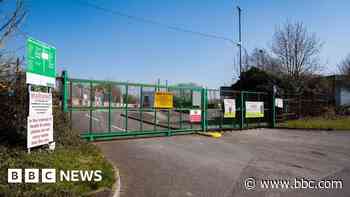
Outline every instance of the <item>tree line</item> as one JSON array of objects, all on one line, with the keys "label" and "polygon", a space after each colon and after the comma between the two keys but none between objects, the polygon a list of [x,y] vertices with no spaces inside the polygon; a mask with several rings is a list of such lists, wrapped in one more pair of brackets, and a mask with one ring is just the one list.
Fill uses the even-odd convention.
[{"label": "tree line", "polygon": [[[306,26],[301,22],[289,22],[289,21],[281,26],[277,27],[273,35],[271,44],[268,49],[262,49],[254,48],[250,54],[246,53],[243,59],[243,72],[240,80],[232,85],[237,89],[242,88],[243,80],[257,81],[257,85],[262,85],[271,86],[276,83],[280,84],[283,83],[282,86],[289,91],[303,93],[303,89],[308,88],[313,78],[322,76],[322,72],[325,68],[325,67],[320,60],[320,53],[324,43],[317,37],[316,33],[309,32]],[[339,74],[350,76],[350,53],[345,59],[341,61],[337,66]],[[251,79],[254,75],[257,77],[267,77],[270,79]],[[261,71],[266,73],[262,75]],[[251,76],[247,78],[248,74]],[[263,83],[260,81],[266,81]]]}]

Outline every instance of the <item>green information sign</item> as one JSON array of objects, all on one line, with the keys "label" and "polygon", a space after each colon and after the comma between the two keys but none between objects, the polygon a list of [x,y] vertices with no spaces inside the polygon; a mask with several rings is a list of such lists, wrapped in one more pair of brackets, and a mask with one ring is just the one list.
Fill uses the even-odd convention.
[{"label": "green information sign", "polygon": [[27,83],[30,84],[46,86],[53,87],[55,86],[56,68],[56,49],[46,44],[36,40],[29,38],[26,45],[27,49]]}]

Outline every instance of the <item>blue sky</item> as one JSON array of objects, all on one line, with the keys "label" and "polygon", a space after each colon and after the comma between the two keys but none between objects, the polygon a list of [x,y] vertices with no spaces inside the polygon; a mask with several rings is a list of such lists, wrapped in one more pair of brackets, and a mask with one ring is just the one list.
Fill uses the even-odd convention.
[{"label": "blue sky", "polygon": [[[171,84],[183,82],[193,82],[210,87],[217,87],[231,82],[233,77],[238,77],[234,72],[234,65],[237,58],[237,48],[227,41],[212,39],[190,34],[173,31],[162,27],[141,23],[107,13],[81,5],[74,0],[26,0],[26,5],[29,12],[27,18],[20,28],[34,38],[50,44],[57,48],[57,64],[59,70],[68,69],[70,77],[153,83],[159,78],[163,81],[168,80]],[[349,26],[350,12],[350,1],[344,0],[331,1],[327,0],[234,0],[190,0],[150,0],[146,1],[136,0],[119,1],[107,0],[81,0],[93,3],[132,15],[144,17],[164,23],[176,25],[184,28],[237,39],[237,13],[234,7],[238,4],[243,8],[243,44],[248,51],[256,47],[261,48],[267,48],[271,45],[272,35],[277,26],[289,21],[303,21],[310,32],[315,32],[324,44],[321,53],[321,61],[328,66],[324,73],[334,73],[336,69],[336,64],[350,52]],[[25,37],[18,37],[8,43],[8,48],[17,48],[25,45]],[[16,51],[20,55],[25,55],[23,50]]]}]

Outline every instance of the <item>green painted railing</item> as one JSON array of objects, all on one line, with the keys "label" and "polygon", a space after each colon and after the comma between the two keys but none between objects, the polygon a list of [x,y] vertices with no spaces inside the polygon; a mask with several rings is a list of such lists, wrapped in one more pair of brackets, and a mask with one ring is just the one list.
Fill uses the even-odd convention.
[{"label": "green painted railing", "polygon": [[[72,122],[72,127],[79,130],[82,138],[89,140],[99,140],[127,137],[162,136],[168,136],[200,132],[204,132],[212,130],[224,130],[243,129],[257,127],[275,127],[275,106],[274,96],[263,92],[233,91],[224,95],[217,89],[210,89],[199,87],[189,87],[162,85],[159,82],[154,84],[149,84],[109,81],[80,79],[69,78],[67,72],[63,71],[61,79],[62,81],[62,110],[68,113]],[[157,91],[169,91],[174,93],[174,109],[158,109],[153,107],[152,95]],[[264,102],[264,118],[245,118],[245,101],[259,101]],[[236,99],[236,118],[224,118],[224,113],[223,98]],[[201,110],[201,121],[198,123],[190,123],[189,116],[190,111],[196,109]],[[200,106],[193,106],[193,92],[200,94]]]}]

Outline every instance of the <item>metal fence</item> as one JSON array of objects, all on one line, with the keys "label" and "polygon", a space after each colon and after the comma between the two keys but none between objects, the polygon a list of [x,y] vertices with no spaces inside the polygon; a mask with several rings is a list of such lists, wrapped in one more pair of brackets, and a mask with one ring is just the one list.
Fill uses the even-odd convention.
[{"label": "metal fence", "polygon": [[326,94],[312,94],[308,95],[298,94],[284,94],[276,96],[283,99],[283,108],[276,108],[276,120],[278,123],[283,122],[289,120],[299,119],[307,117],[314,117],[325,116],[329,114],[335,116],[337,113],[337,107],[336,109],[334,98],[333,98]]},{"label": "metal fence", "polygon": [[[185,134],[211,130],[238,129],[257,127],[273,126],[273,122],[271,118],[270,98],[267,93],[259,92],[220,92],[220,90],[201,88],[203,87],[184,87],[153,84],[143,84],[123,82],[76,79],[68,78],[67,72],[63,72],[62,78],[63,84],[62,88],[63,110],[69,113],[73,128],[80,131],[81,137],[89,140],[100,139],[109,139],[117,137],[153,136]],[[260,118],[245,118],[245,101],[259,101],[264,102],[264,116]],[[159,109],[154,106],[154,96],[156,92],[171,92],[173,96],[173,108],[169,109]],[[224,118],[224,99],[235,99],[236,105],[236,113],[234,118]],[[190,122],[190,110],[200,110],[201,116],[201,120],[197,122]]]},{"label": "metal fence", "polygon": [[[230,90],[226,90],[208,89],[208,103],[207,108],[208,115],[207,120],[208,128],[216,130],[225,130],[242,129],[262,127],[268,127],[273,125],[273,118],[274,108],[271,107],[272,105],[273,96],[267,93],[263,92],[240,91]],[[246,102],[263,102],[263,117],[246,117]],[[236,112],[234,118],[231,117],[227,118],[224,115],[224,99],[235,99]]]}]

